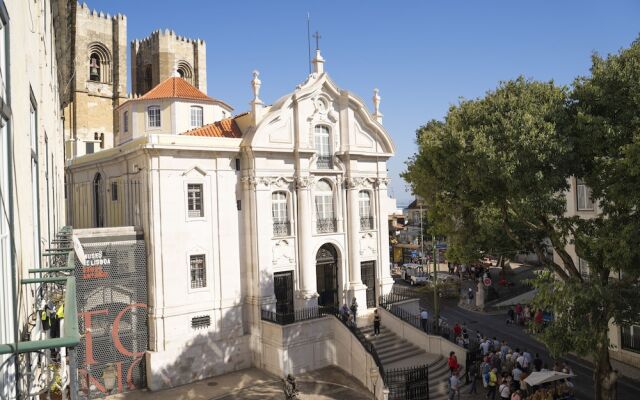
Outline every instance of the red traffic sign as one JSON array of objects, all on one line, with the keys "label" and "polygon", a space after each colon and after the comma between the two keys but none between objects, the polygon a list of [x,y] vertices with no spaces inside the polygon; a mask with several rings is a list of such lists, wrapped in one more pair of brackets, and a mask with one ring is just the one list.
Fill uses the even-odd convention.
[{"label": "red traffic sign", "polygon": [[487,287],[491,286],[492,282],[491,278],[487,278],[489,277],[483,279],[484,286],[485,285]]}]

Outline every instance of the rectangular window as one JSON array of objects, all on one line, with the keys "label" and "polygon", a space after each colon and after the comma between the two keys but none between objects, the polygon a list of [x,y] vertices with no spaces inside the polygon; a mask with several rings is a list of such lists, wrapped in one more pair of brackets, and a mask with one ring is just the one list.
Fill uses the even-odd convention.
[{"label": "rectangular window", "polygon": [[160,108],[157,106],[152,106],[150,107],[149,107],[147,112],[148,116],[148,127],[161,127],[161,121]]},{"label": "rectangular window", "polygon": [[578,269],[581,276],[585,279],[589,279],[590,274],[589,265],[588,261],[585,260],[579,257],[578,258]]},{"label": "rectangular window", "polygon": [[204,216],[202,203],[203,191],[203,184],[188,184],[187,193],[188,191],[188,216],[191,218],[198,218]]},{"label": "rectangular window", "polygon": [[621,329],[621,343],[623,349],[636,352],[640,352],[640,326],[636,325],[632,325],[630,326],[623,326]]},{"label": "rectangular window", "polygon": [[329,128],[325,126],[320,125],[315,127],[315,133],[314,137],[315,147],[317,155],[317,159],[316,164],[318,168],[332,168],[332,163],[330,139]]},{"label": "rectangular window", "polygon": [[94,142],[85,142],[86,149],[85,154],[93,154],[94,152]]},{"label": "rectangular window", "polygon": [[289,224],[287,208],[287,197],[285,192],[273,192],[272,195],[272,210],[273,228],[274,236],[289,236]]},{"label": "rectangular window", "polygon": [[39,198],[39,177],[37,123],[37,112],[34,99],[32,97],[30,105],[30,131],[31,153],[31,163],[32,207],[32,216],[33,240],[34,268],[40,268],[40,236],[39,213],[40,209]]},{"label": "rectangular window", "polygon": [[203,108],[199,106],[192,106],[191,109],[191,126],[194,127],[201,127],[203,124]]},{"label": "rectangular window", "polygon": [[577,211],[594,211],[594,206],[593,202],[591,198],[591,189],[586,185],[582,179],[576,179],[577,201]]},{"label": "rectangular window", "polygon": [[190,255],[190,270],[191,284],[191,288],[201,288],[206,287],[206,274],[205,255]]},{"label": "rectangular window", "polygon": [[114,201],[118,201],[118,187],[117,182],[112,182],[111,185],[111,200]]},{"label": "rectangular window", "polygon": [[235,169],[236,171],[240,171],[241,167],[240,159],[238,158],[236,158],[235,161]]},{"label": "rectangular window", "polygon": [[123,114],[123,132],[128,132],[128,111],[125,111]]}]

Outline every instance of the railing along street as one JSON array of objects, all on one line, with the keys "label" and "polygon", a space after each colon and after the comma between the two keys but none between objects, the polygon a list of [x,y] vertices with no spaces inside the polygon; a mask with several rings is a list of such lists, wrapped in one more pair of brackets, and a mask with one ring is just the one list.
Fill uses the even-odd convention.
[{"label": "railing along street", "polygon": [[[44,252],[42,256],[50,258],[45,268],[28,269],[32,277],[22,279],[20,283],[27,287],[23,292],[34,293],[32,312],[27,319],[25,331],[21,332],[21,338],[31,338],[31,332],[37,324],[50,324],[50,339],[36,340],[24,340],[12,343],[0,344],[0,355],[9,355],[0,366],[0,375],[11,374],[16,375],[12,387],[0,394],[1,400],[31,398],[51,398],[52,395],[68,398],[62,394],[67,391],[70,398],[74,400],[78,399],[77,353],[76,348],[80,341],[77,315],[76,294],[76,279],[71,274],[75,268],[75,259],[71,239],[71,227],[65,227],[58,232],[52,243],[56,246]],[[63,318],[64,322],[61,330],[59,320]],[[41,309],[41,304],[46,304],[45,309]]]},{"label": "railing along street", "polygon": [[640,336],[636,335],[634,336],[631,331],[631,327],[621,327],[621,344],[623,349],[632,351],[636,352],[640,352]]}]

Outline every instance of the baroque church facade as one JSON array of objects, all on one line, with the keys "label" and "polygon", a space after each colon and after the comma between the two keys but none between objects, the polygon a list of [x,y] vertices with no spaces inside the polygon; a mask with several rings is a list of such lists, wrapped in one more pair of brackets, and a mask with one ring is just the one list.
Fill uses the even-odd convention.
[{"label": "baroque church facade", "polygon": [[[228,104],[206,94],[205,42],[180,38],[172,32],[156,32],[146,39],[132,42],[132,96],[120,97],[122,80],[116,79],[115,46],[126,34],[105,38],[105,43],[82,43],[76,38],[76,45],[84,48],[82,85],[78,84],[72,106],[81,109],[80,102],[108,101],[103,121],[87,123],[86,135],[78,128],[69,137],[77,150],[67,165],[68,223],[78,230],[88,232],[132,225],[146,242],[149,344],[144,354],[147,387],[161,389],[255,365],[276,374],[297,373],[332,365],[343,366],[350,352],[325,322],[306,321],[308,335],[274,330],[274,325],[263,320],[265,313],[290,314],[323,306],[336,307],[356,301],[362,314],[377,306],[378,298],[391,290],[387,214],[394,207],[388,195],[387,161],[394,153],[394,144],[382,124],[379,92],[374,90],[372,112],[358,96],[337,86],[326,72],[320,49],[315,54],[313,72],[291,92],[269,105],[260,100],[261,79],[256,70],[250,83],[253,94],[250,111],[236,115]],[[104,122],[105,143],[82,152],[78,143],[102,139],[91,135]],[[78,20],[103,17],[78,4]],[[370,375],[363,362],[348,361],[365,379]],[[105,25],[120,26],[125,17],[101,18]],[[106,49],[95,63],[92,49],[99,45]],[[91,81],[97,63],[100,82]],[[111,76],[101,82],[107,67]],[[105,84],[105,92],[91,90]]]}]

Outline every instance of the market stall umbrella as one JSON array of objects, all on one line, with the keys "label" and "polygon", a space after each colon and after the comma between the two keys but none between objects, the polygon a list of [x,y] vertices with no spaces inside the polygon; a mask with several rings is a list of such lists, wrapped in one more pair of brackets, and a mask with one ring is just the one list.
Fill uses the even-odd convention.
[{"label": "market stall umbrella", "polygon": [[531,373],[524,381],[528,384],[532,386],[540,385],[541,384],[560,380],[573,377],[576,375],[555,371],[541,371]]}]

